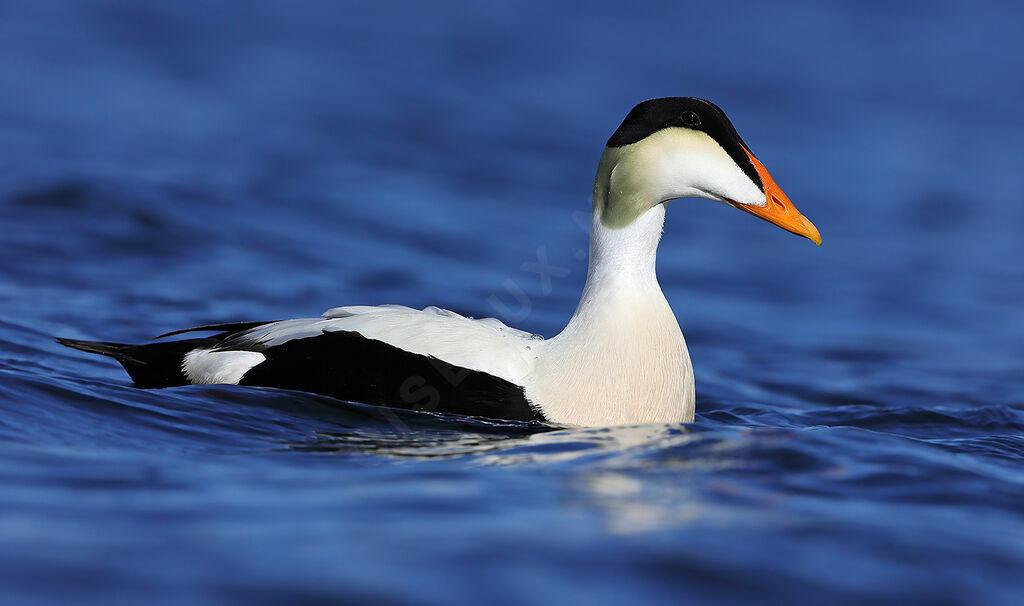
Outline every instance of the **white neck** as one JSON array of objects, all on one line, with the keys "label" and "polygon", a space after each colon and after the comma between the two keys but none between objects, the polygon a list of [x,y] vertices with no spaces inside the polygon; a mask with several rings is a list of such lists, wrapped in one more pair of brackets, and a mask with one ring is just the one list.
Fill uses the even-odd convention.
[{"label": "white neck", "polygon": [[577,425],[612,425],[692,421],[694,403],[692,370],[682,334],[657,281],[655,269],[656,254],[665,216],[665,204],[656,204],[627,226],[619,228],[606,227],[601,220],[600,205],[596,204],[591,229],[590,264],[582,298],[570,322],[560,334],[546,342],[538,353],[535,379],[527,390],[527,396],[541,407],[548,418],[556,422]]}]

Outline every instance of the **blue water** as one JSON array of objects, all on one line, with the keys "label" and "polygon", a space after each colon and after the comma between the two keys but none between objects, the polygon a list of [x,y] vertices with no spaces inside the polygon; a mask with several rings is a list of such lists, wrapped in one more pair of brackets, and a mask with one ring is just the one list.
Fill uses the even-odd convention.
[{"label": "blue water", "polygon": [[[145,2],[5,2],[0,15],[0,601],[8,603],[635,603],[855,603],[1020,604],[1024,591],[1024,122],[1019,3],[749,3],[580,6],[527,3]],[[822,248],[737,211],[699,199],[671,203],[659,261],[660,280],[688,339],[698,381],[695,424],[580,430],[387,411],[303,394],[222,386],[141,391],[111,361],[59,347],[53,336],[141,343],[158,333],[207,322],[309,316],[339,304],[434,304],[552,336],[570,316],[583,283],[590,187],[601,146],[634,102],[661,95],[700,95],[720,104],[790,198],[822,230]],[[557,269],[546,279],[530,270],[541,257]]]}]

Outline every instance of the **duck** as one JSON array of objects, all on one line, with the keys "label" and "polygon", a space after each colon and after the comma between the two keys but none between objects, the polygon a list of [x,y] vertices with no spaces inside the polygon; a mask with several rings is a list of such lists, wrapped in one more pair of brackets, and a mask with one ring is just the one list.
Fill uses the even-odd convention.
[{"label": "duck", "polygon": [[508,326],[494,318],[473,318],[436,307],[418,309],[397,305],[335,307],[319,317],[275,321],[210,324],[164,333],[147,344],[128,344],[60,338],[58,343],[86,352],[108,356],[119,361],[139,389],[206,384],[227,384],[310,392],[360,404],[515,421],[534,421],[565,426],[606,426],[693,422],[695,411],[694,375],[684,336],[656,277],[656,256],[669,200],[702,198],[726,204],[821,245],[818,229],[796,209],[717,104],[700,98],[670,97],[645,100],[632,108],[608,140],[599,161],[593,187],[588,272],[577,308],[562,331],[549,339]]}]

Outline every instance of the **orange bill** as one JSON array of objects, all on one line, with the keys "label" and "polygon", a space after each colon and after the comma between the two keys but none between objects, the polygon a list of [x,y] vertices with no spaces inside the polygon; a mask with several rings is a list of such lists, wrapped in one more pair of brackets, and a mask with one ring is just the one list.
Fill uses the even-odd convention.
[{"label": "orange bill", "polygon": [[762,206],[754,206],[746,204],[732,204],[737,208],[765,220],[793,233],[807,238],[820,245],[822,241],[817,228],[797,210],[775,182],[762,163],[744,146],[744,150],[752,162],[762,181],[766,197],[766,204]]}]

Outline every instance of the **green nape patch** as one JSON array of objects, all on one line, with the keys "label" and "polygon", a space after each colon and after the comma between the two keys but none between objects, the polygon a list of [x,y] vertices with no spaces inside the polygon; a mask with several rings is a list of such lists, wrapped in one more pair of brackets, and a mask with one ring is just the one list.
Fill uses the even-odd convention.
[{"label": "green nape patch", "polygon": [[636,149],[641,144],[632,144],[627,146],[615,148],[606,148],[600,160],[594,185],[593,204],[593,212],[598,213],[602,224],[608,227],[617,229],[627,227],[658,202],[652,202],[646,192],[645,172],[641,163],[643,154]]},{"label": "green nape patch", "polygon": [[593,193],[593,212],[598,213],[603,226],[618,229],[629,226],[654,206],[672,199],[695,194],[686,179],[687,169],[693,159],[704,159],[718,155],[724,162],[732,162],[719,144],[705,133],[691,129],[669,126],[658,131],[637,142],[619,147],[606,147],[599,162]]}]

